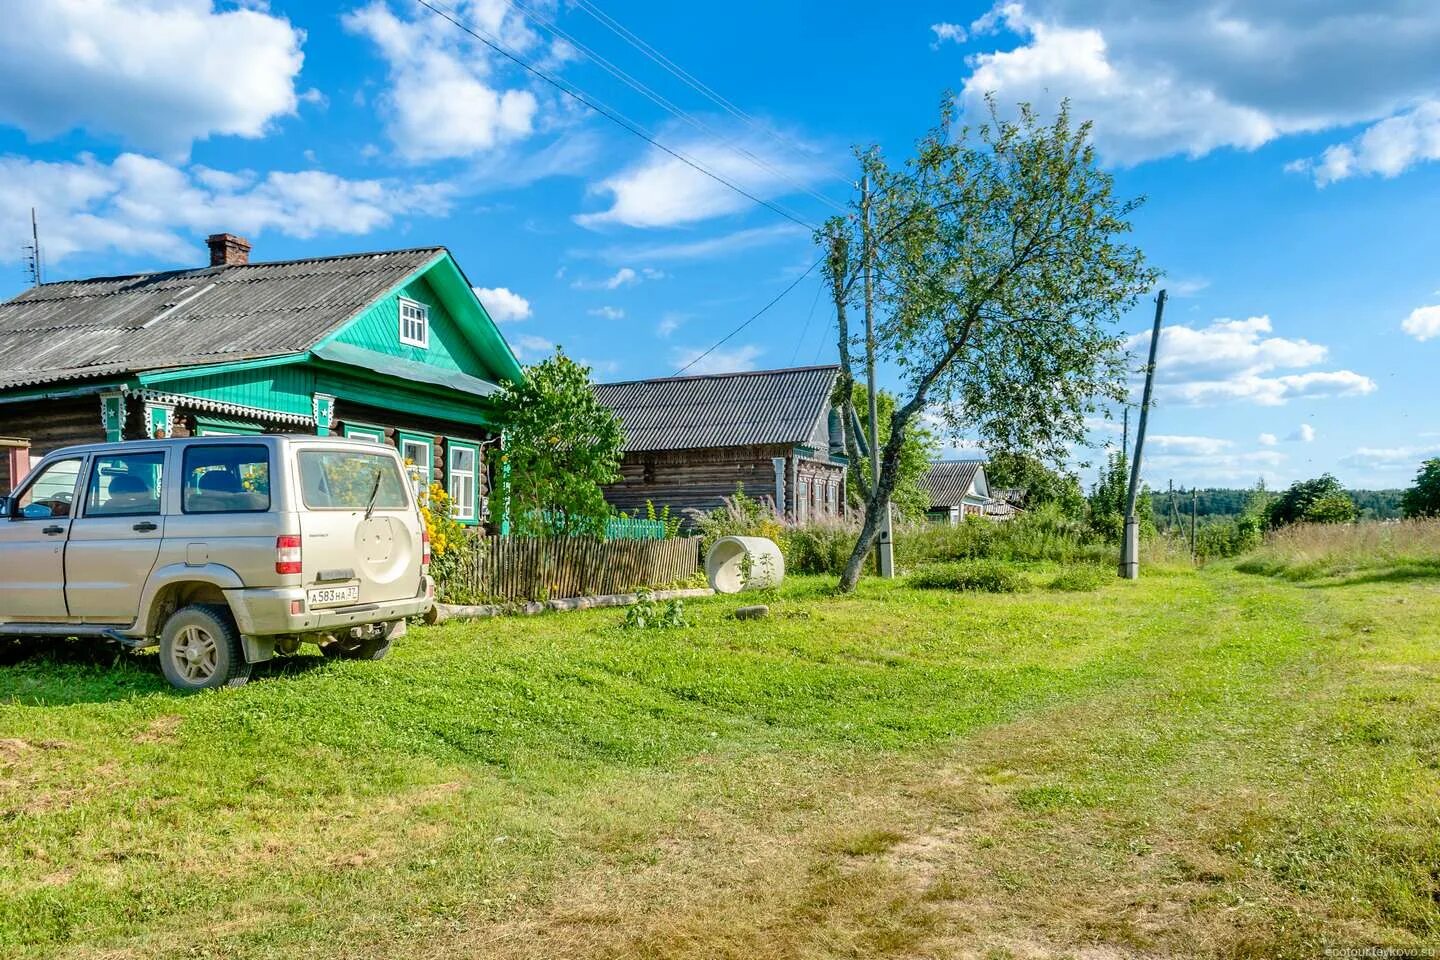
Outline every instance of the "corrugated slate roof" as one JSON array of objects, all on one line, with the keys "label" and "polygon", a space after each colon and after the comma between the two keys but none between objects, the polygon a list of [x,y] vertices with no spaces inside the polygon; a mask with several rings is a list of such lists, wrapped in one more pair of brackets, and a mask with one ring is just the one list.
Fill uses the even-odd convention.
[{"label": "corrugated slate roof", "polygon": [[43,384],[57,381],[304,352],[350,317],[438,255],[444,248],[427,248],[46,283],[0,305],[0,388]]},{"label": "corrugated slate roof", "polygon": [[928,472],[921,482],[921,486],[930,493],[930,507],[952,507],[961,505],[974,482],[977,472],[984,464],[984,460],[965,460],[961,461],[944,461],[932,463]]},{"label": "corrugated slate roof", "polygon": [[632,381],[596,385],[597,398],[616,413],[624,426],[626,452],[770,444],[798,444],[809,440],[821,417],[828,417],[831,395],[838,370],[835,365]]}]

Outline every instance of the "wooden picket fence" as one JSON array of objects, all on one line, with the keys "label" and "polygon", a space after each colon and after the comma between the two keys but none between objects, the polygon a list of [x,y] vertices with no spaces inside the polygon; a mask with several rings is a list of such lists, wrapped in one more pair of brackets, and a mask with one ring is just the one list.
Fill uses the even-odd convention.
[{"label": "wooden picket fence", "polygon": [[676,538],[664,540],[609,540],[575,537],[538,538],[518,537],[473,537],[451,546],[455,557],[449,558],[438,575],[441,599],[460,603],[541,600],[606,595],[671,585],[694,576],[701,570],[699,538]]}]

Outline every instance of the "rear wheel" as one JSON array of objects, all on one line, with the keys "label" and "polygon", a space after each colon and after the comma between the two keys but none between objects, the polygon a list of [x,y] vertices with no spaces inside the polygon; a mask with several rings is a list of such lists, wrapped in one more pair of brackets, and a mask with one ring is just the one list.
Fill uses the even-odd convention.
[{"label": "rear wheel", "polygon": [[191,692],[245,683],[249,678],[252,667],[245,659],[238,631],[227,609],[207,604],[194,604],[179,609],[167,620],[161,633],[159,648],[162,671],[172,686],[182,691]]}]

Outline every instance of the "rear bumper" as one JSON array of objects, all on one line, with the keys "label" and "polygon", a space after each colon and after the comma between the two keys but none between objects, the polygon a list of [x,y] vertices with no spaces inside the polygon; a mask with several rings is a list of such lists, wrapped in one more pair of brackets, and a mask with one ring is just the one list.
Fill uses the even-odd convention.
[{"label": "rear bumper", "polygon": [[[422,580],[419,593],[412,598],[369,604],[311,610],[305,608],[306,589],[299,587],[225,590],[226,596],[240,632],[245,635],[264,636],[325,632],[373,623],[399,620],[428,613],[434,603],[434,582],[427,574]],[[293,601],[301,601],[302,613],[291,613]]]}]

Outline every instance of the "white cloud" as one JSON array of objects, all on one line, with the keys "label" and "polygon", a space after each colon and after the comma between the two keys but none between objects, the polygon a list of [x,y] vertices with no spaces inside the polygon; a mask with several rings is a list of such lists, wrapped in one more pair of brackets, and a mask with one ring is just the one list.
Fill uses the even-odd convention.
[{"label": "white cloud", "polygon": [[1401,325],[1403,331],[1421,342],[1440,336],[1440,305],[1433,305],[1420,307],[1413,310]]},{"label": "white cloud", "polygon": [[609,320],[620,320],[626,315],[623,309],[610,306],[603,306],[598,308],[593,309],[586,311],[589,315],[603,318]]},{"label": "white cloud", "polygon": [[1157,435],[1147,438],[1147,445],[1153,444],[1159,453],[1181,456],[1213,457],[1222,453],[1233,446],[1233,442],[1225,439],[1201,436],[1169,435]]},{"label": "white cloud", "polygon": [[[384,0],[378,0],[343,17],[345,28],[372,40],[390,67],[390,88],[379,98],[389,136],[401,157],[414,162],[471,156],[526,137],[534,131],[539,104],[535,95],[527,89],[498,89],[488,51],[470,37],[431,17],[413,21],[397,18]],[[476,19],[482,32],[499,36],[510,46],[523,49],[537,42],[522,20],[503,4],[485,2],[462,5],[462,15]]]},{"label": "white cloud", "polygon": [[1253,483],[1258,475],[1264,475],[1268,483],[1276,483],[1279,478],[1276,472],[1286,461],[1285,454],[1272,450],[1249,451],[1228,451],[1217,454],[1160,454],[1153,457],[1147,454],[1142,469],[1147,479],[1157,488],[1161,485],[1151,478],[1171,478],[1187,486],[1211,484]]},{"label": "white cloud", "polygon": [[1290,434],[1285,437],[1286,442],[1291,442],[1310,443],[1314,441],[1316,433],[1312,425],[1306,424],[1301,424]]},{"label": "white cloud", "polygon": [[669,338],[683,323],[688,317],[684,314],[672,311],[664,314],[656,328],[657,336],[663,339]]},{"label": "white cloud", "polygon": [[1388,179],[1397,176],[1417,163],[1440,159],[1440,100],[1429,100],[1406,112],[1389,117],[1373,125],[1349,142],[1329,146],[1318,159],[1292,162],[1285,168],[1292,172],[1310,172],[1319,187],[1354,176],[1377,175]]},{"label": "white cloud", "polygon": [[1440,446],[1402,446],[1385,448],[1360,447],[1350,454],[1341,458],[1340,463],[1345,466],[1379,470],[1402,470],[1415,471],[1423,460],[1440,455]]},{"label": "white cloud", "polygon": [[532,363],[543,359],[554,351],[556,345],[543,337],[532,335],[523,335],[509,341],[518,359],[526,363]]},{"label": "white cloud", "polygon": [[528,299],[504,287],[488,288],[474,287],[474,291],[492,319],[498,323],[514,322],[529,318],[532,314],[532,308]]},{"label": "white cloud", "polygon": [[746,229],[719,236],[699,240],[637,246],[612,247],[601,252],[601,257],[612,262],[636,260],[682,260],[709,259],[796,237],[810,238],[809,231],[797,225],[787,223],[765,227]]},{"label": "white cloud", "polygon": [[1275,446],[1278,442],[1277,436],[1272,433],[1262,433],[1257,437],[1258,441],[1262,446],[1271,447]]},{"label": "white cloud", "polygon": [[[389,225],[397,217],[417,209],[444,214],[450,199],[448,187],[432,184],[407,185],[387,180],[348,180],[323,171],[272,172],[262,177],[249,171],[229,172],[198,166],[184,167],[126,152],[107,165],[86,154],[71,162],[44,162],[17,156],[0,156],[0,235],[28,236],[30,207],[39,208],[43,225],[42,242],[48,261],[55,263],[74,253],[112,250],[189,261],[197,258],[196,243],[183,235],[232,230],[254,238],[271,229],[301,239],[324,233],[364,234]],[[0,262],[19,259],[20,251],[0,246]]]},{"label": "white cloud", "polygon": [[1166,286],[1168,296],[1184,298],[1193,297],[1210,286],[1210,280],[1203,278],[1182,278],[1171,281]]},{"label": "white cloud", "polygon": [[[753,202],[673,156],[653,147],[637,163],[590,186],[590,193],[608,196],[610,204],[606,210],[574,216],[577,223],[590,229],[613,225],[649,228],[691,223],[744,210]],[[724,143],[716,141],[690,141],[677,144],[676,150],[753,195],[770,201],[796,189],[795,184],[808,185],[820,176],[818,163],[798,158],[795,151],[780,152],[770,141],[753,136]],[[764,167],[737,151],[736,145],[764,160]]]},{"label": "white cloud", "polygon": [[284,18],[253,7],[217,11],[212,0],[70,0],[66,2],[27,2],[6,4],[4,29],[0,31],[0,123],[14,124],[34,138],[50,138],[77,128],[114,136],[142,148],[183,156],[193,141],[216,135],[263,137],[275,119],[295,113],[298,99],[294,84],[301,68],[304,34]]},{"label": "white cloud", "polygon": [[1388,0],[1363,4],[1239,3],[1209,0],[1180,5],[1159,0],[1033,0],[1023,3],[1003,1],[972,27],[972,34],[1003,28],[1021,39],[1020,45],[975,56],[960,99],[972,116],[990,90],[1007,109],[1018,101],[1031,101],[1044,110],[1068,96],[1077,117],[1095,120],[1095,142],[1107,160],[1125,165],[1177,154],[1199,156],[1221,147],[1252,149],[1285,135],[1382,120],[1432,94],[1440,77],[1440,5]]},{"label": "white cloud", "polygon": [[583,278],[572,281],[571,288],[579,290],[595,290],[612,291],[637,285],[647,280],[663,279],[665,275],[662,271],[647,267],[637,269],[629,267],[621,267],[610,277],[588,280]]},{"label": "white cloud", "polygon": [[938,49],[946,42],[963,43],[967,38],[967,32],[964,26],[959,24],[946,22],[939,22],[930,25],[930,29],[936,38],[931,43],[931,49]]},{"label": "white cloud", "polygon": [[[1267,315],[1240,320],[1218,319],[1206,327],[1174,326],[1163,329],[1157,363],[1156,390],[1162,398],[1189,404],[1208,404],[1226,401],[1248,401],[1263,405],[1281,405],[1293,399],[1364,395],[1374,391],[1377,385],[1370,378],[1348,370],[1277,374],[1273,371],[1316,366],[1327,358],[1328,348],[1304,339],[1272,336],[1272,323]],[[1148,348],[1149,332],[1134,334],[1127,342],[1127,349],[1138,352]]]},{"label": "white cloud", "polygon": [[693,362],[695,363],[684,372],[688,375],[709,374],[746,371],[756,369],[756,360],[763,352],[762,348],[754,345],[740,345],[731,349],[717,349],[695,362],[704,350],[700,348],[675,348],[671,354],[672,361],[677,368],[685,367]]}]

